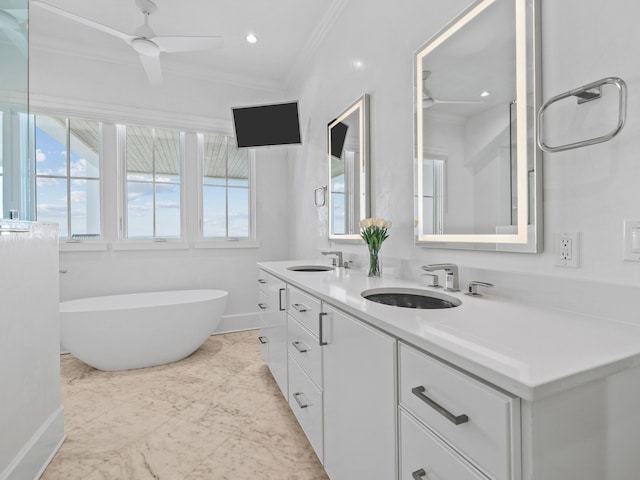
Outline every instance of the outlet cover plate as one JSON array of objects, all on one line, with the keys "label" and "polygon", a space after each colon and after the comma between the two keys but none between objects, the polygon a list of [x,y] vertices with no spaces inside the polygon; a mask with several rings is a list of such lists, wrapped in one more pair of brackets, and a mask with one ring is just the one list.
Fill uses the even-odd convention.
[{"label": "outlet cover plate", "polygon": [[623,245],[623,257],[625,261],[640,261],[640,221],[636,220],[624,220]]},{"label": "outlet cover plate", "polygon": [[559,233],[555,235],[554,249],[555,261],[555,265],[562,267],[579,268],[580,234],[576,232],[570,233]]}]

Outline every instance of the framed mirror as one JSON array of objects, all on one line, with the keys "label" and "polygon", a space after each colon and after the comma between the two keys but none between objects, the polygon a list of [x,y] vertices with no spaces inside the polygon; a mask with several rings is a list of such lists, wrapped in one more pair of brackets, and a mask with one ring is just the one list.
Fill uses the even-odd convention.
[{"label": "framed mirror", "polygon": [[540,97],[539,60],[539,0],[477,0],[419,49],[414,55],[415,103],[416,108],[414,128],[415,142],[414,176],[416,243],[429,247],[526,252],[542,252],[542,185],[541,156],[535,141],[535,119]]},{"label": "framed mirror", "polygon": [[366,93],[328,124],[329,185],[328,189],[329,221],[329,238],[335,240],[360,240],[360,220],[369,217],[370,203],[368,194],[369,185],[369,96]]}]

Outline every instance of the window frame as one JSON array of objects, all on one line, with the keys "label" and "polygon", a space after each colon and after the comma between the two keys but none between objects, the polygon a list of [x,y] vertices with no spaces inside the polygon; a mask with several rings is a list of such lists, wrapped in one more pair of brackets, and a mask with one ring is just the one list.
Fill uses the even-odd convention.
[{"label": "window frame", "polygon": [[[188,243],[187,222],[185,205],[186,197],[185,187],[186,169],[186,133],[184,129],[180,128],[132,123],[116,123],[117,150],[118,164],[117,171],[118,195],[118,223],[117,228],[118,238],[112,245],[113,250],[141,250],[150,248],[157,249],[188,249]],[[158,129],[178,131],[180,144],[178,149],[180,157],[180,238],[152,236],[154,237],[128,238],[128,210],[127,149],[126,145],[127,139],[127,127],[140,127],[154,130]],[[151,184],[156,187],[155,174]]]},{"label": "window frame", "polygon": [[[59,237],[62,225],[58,225],[59,251],[98,251],[107,249],[107,243],[105,239],[105,215],[104,192],[104,148],[103,121],[86,116],[60,114],[52,112],[46,112],[30,111],[29,115],[30,129],[33,133],[30,142],[30,155],[32,159],[33,177],[33,204],[34,218],[38,221],[37,211],[38,207],[37,203],[38,189],[37,182],[38,178],[52,178],[65,179],[67,183],[66,191],[67,205],[67,222],[65,226],[67,235],[71,235],[71,200],[70,195],[72,179],[86,179],[82,177],[71,177],[70,173],[71,167],[71,121],[76,120],[83,120],[97,123],[98,127],[98,176],[97,180],[99,186],[100,236],[93,238],[74,238],[70,236],[63,238]],[[66,176],[56,175],[38,175],[36,161],[36,132],[38,116],[64,118],[65,122]],[[91,180],[96,180],[95,176],[85,178]]]},{"label": "window frame", "polygon": [[[225,137],[228,149],[229,145],[228,141],[235,141],[235,137],[226,133],[212,132],[196,132],[197,184],[197,199],[198,203],[197,216],[197,235],[194,244],[194,248],[255,248],[261,246],[257,238],[256,227],[256,189],[255,180],[256,176],[255,159],[255,149],[248,149],[248,166],[249,220],[249,235],[246,237],[204,237],[204,139],[205,135],[212,136],[221,136]],[[229,186],[225,184],[225,188],[228,194]],[[226,214],[228,223],[228,211]],[[228,183],[228,176],[226,180]]]}]

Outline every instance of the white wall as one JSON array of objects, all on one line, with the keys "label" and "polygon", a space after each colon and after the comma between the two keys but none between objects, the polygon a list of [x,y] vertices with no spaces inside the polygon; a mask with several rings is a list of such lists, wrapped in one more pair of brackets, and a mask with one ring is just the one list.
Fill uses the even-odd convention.
[{"label": "white wall", "polygon": [[[462,282],[483,278],[469,278],[466,272],[503,271],[535,273],[568,279],[575,278],[640,286],[640,264],[622,261],[622,219],[640,219],[640,162],[637,155],[640,148],[640,64],[636,60],[640,34],[635,21],[640,14],[640,4],[623,0],[614,0],[606,3],[578,0],[542,1],[542,86],[544,99],[603,77],[614,75],[623,78],[629,86],[628,121],[620,136],[608,143],[544,157],[544,253],[526,254],[429,249],[413,245],[412,160],[413,156],[412,53],[469,2],[460,0],[377,2],[374,9],[367,0],[351,0],[308,68],[305,77],[298,80],[294,88],[306,110],[307,134],[305,147],[291,169],[292,195],[291,256],[295,258],[318,257],[318,251],[328,246],[326,231],[326,209],[315,208],[311,200],[313,188],[326,183],[325,124],[362,93],[371,93],[372,215],[393,220],[391,235],[380,252],[384,262],[392,257],[402,259],[407,274],[415,275],[422,264],[446,261],[458,263],[462,268]],[[588,135],[612,118],[603,101],[581,110],[572,105],[567,132],[575,136]],[[582,232],[581,264],[579,269],[555,267],[552,239],[557,232]],[[335,244],[350,256],[365,255],[364,245]],[[356,58],[364,62],[360,71],[351,66]],[[500,294],[500,284],[491,293]]]},{"label": "white wall", "polygon": [[[148,87],[141,68],[133,73],[124,67],[87,58],[72,57],[60,52],[34,48],[30,56],[30,94],[32,111],[87,115],[106,121],[103,154],[104,235],[110,240],[117,239],[115,208],[117,202],[115,122],[133,123],[184,128],[189,132],[207,131],[232,134],[231,107],[285,100],[284,91],[262,86],[191,78],[169,70],[164,72],[164,84],[158,88]],[[201,288],[220,288],[230,292],[226,315],[254,314],[257,310],[256,261],[279,260],[288,258],[288,241],[286,234],[289,219],[287,173],[289,152],[301,147],[261,147],[256,154],[257,224],[258,248],[232,249],[199,249],[147,251],[126,251],[60,252],[61,268],[67,270],[60,280],[60,300],[119,293],[159,290]],[[195,198],[195,187],[187,185],[184,193],[191,198]],[[185,215],[195,215],[191,209]]]},{"label": "white wall", "polygon": [[[618,75],[627,81],[629,88],[628,122],[620,136],[608,143],[544,157],[544,253],[524,254],[431,249],[413,246],[413,94],[412,53],[470,2],[463,0],[377,2],[374,7],[364,0],[350,0],[326,38],[308,56],[307,64],[287,93],[272,89],[193,79],[169,72],[161,90],[146,88],[143,76],[135,81],[124,68],[35,50],[31,56],[31,95],[45,105],[50,98],[69,99],[78,104],[97,102],[113,105],[112,111],[134,116],[136,111],[158,111],[184,119],[190,115],[230,122],[229,106],[299,98],[304,145],[268,153],[279,158],[258,164],[258,226],[262,247],[256,251],[237,251],[238,261],[229,261],[228,251],[63,253],[61,259],[70,272],[62,280],[61,297],[68,298],[127,289],[146,281],[145,286],[214,285],[212,272],[218,272],[232,291],[230,313],[253,311],[253,300],[245,308],[244,299],[253,289],[255,259],[317,258],[321,249],[327,248],[327,209],[313,206],[313,189],[327,183],[326,124],[364,92],[371,94],[372,215],[391,219],[394,227],[382,250],[383,262],[400,259],[404,276],[414,276],[421,264],[444,261],[458,262],[466,282],[465,271],[483,272],[494,271],[534,273],[567,279],[597,280],[618,284],[640,285],[640,264],[622,261],[622,222],[624,218],[640,219],[640,191],[635,184],[640,175],[638,122],[640,65],[633,61],[640,34],[633,21],[640,13],[640,6],[625,0],[613,0],[604,8],[593,1],[542,2],[542,61],[543,99],[605,76]],[[607,128],[612,116],[605,103],[570,108],[550,122],[554,142]],[[580,269],[556,268],[552,240],[557,232],[582,232]],[[363,245],[337,244],[348,256],[365,258]],[[363,62],[359,69],[353,65],[356,60]]]},{"label": "white wall", "polygon": [[63,410],[60,403],[60,387],[58,295],[57,231],[54,225],[32,224],[31,232],[0,234],[0,302],[1,306],[0,327],[0,480],[16,480],[36,478],[63,440]]}]

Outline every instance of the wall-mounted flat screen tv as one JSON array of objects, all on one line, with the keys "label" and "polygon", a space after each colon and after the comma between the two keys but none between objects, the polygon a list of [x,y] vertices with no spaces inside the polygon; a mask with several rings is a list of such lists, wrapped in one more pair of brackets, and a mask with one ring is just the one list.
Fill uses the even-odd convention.
[{"label": "wall-mounted flat screen tv", "polygon": [[278,145],[301,144],[298,108],[298,102],[287,102],[289,103],[272,104],[246,107],[233,107],[232,111],[236,138],[238,148]]},{"label": "wall-mounted flat screen tv", "polygon": [[330,128],[330,145],[331,155],[336,158],[341,159],[348,129],[349,128],[347,124],[339,122]]}]

